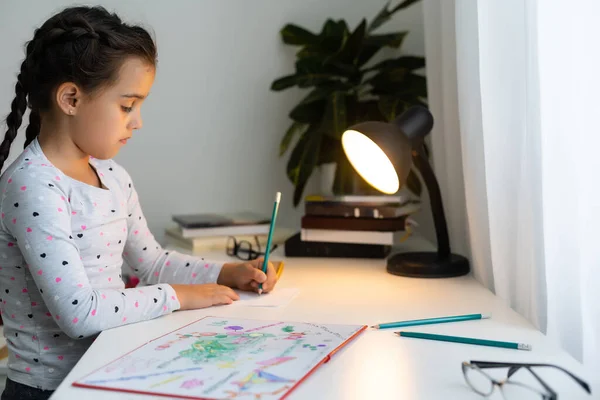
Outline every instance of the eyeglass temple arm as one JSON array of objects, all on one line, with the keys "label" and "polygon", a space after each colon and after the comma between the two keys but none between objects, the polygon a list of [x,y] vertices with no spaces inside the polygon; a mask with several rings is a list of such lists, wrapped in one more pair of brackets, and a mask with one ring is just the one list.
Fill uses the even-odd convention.
[{"label": "eyeglass temple arm", "polygon": [[261,246],[258,236],[254,236],[255,242],[257,245],[258,252],[259,254],[262,250],[261,251]]},{"label": "eyeglass temple arm", "polygon": [[[584,381],[573,374],[567,370],[559,366],[551,364],[538,364],[516,363],[491,362],[483,361],[470,361],[471,363],[477,365],[480,369],[489,368],[510,367],[508,377],[512,376],[516,372],[522,367],[551,367],[559,369],[567,374],[576,381],[584,388],[587,392],[591,394],[591,390],[588,384]],[[532,373],[534,372],[530,370]]]},{"label": "eyeglass temple arm", "polygon": [[[553,400],[554,399],[558,398],[556,392],[551,389],[540,376],[539,376],[528,366],[524,367],[522,367],[527,369],[552,396]],[[511,374],[509,369],[508,378],[512,375]],[[522,368],[518,366],[515,370],[515,373],[518,368]]]},{"label": "eyeglass temple arm", "polygon": [[[254,236],[255,241],[257,245],[258,251],[257,253],[260,254],[262,253],[262,250],[260,242],[258,236]],[[269,253],[272,253],[278,246],[278,244],[274,244],[269,251]],[[269,249],[265,249],[265,253],[266,255],[266,251]]]}]

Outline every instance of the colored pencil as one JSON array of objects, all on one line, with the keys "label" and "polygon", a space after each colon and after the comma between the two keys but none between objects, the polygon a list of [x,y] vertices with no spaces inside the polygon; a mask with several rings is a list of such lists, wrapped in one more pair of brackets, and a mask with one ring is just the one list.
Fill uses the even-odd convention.
[{"label": "colored pencil", "polygon": [[[281,192],[277,192],[275,198],[270,225],[267,241],[265,252],[265,256],[263,262],[262,270],[266,275],[267,271],[268,262],[272,240],[276,219],[281,198]],[[262,283],[259,283],[258,293],[262,295]]]},{"label": "colored pencil", "polygon": [[419,325],[424,325],[442,323],[463,321],[472,320],[484,319],[491,318],[491,314],[468,314],[466,315],[452,316],[413,320],[385,323],[374,325],[371,327],[377,329],[382,329],[395,328]]},{"label": "colored pencil", "polygon": [[278,267],[277,266],[276,276],[278,280],[281,276],[283,272],[284,268],[284,262],[282,261],[280,261]]},{"label": "colored pencil", "polygon": [[521,350],[530,350],[533,348],[530,344],[511,342],[496,341],[474,338],[450,336],[425,333],[415,332],[400,331],[394,333],[398,335],[398,336],[415,338],[451,342],[486,346],[507,348]]}]

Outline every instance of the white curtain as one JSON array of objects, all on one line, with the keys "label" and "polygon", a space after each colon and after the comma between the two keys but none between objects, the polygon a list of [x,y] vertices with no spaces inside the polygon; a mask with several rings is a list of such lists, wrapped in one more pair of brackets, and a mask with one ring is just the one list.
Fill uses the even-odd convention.
[{"label": "white curtain", "polygon": [[600,371],[600,179],[600,0],[560,0],[424,0],[425,38],[430,106],[436,121],[432,139],[434,165],[443,193],[453,250],[470,256],[475,277],[582,363],[591,371]]}]

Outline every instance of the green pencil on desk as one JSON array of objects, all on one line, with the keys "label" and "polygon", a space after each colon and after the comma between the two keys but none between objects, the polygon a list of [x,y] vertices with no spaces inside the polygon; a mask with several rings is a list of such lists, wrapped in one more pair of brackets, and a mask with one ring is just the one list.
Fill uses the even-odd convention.
[{"label": "green pencil on desk", "polygon": [[[272,213],[271,221],[269,230],[265,252],[265,256],[263,262],[262,270],[266,275],[267,271],[268,261],[271,245],[275,223],[281,198],[281,192],[277,192],[276,195]],[[258,294],[262,294],[262,283],[259,283]]]},{"label": "green pencil on desk", "polygon": [[379,324],[372,326],[372,328],[379,329],[395,328],[419,325],[424,325],[442,323],[454,322],[471,320],[486,319],[490,318],[492,316],[489,314],[469,314],[465,315],[453,316],[433,318],[414,320],[395,322],[385,323]]},{"label": "green pencil on desk", "polygon": [[451,342],[469,344],[486,346],[508,348],[520,350],[531,350],[532,348],[530,344],[511,342],[495,341],[475,338],[451,336],[416,332],[400,331],[394,333],[398,335],[398,336],[415,338]]}]

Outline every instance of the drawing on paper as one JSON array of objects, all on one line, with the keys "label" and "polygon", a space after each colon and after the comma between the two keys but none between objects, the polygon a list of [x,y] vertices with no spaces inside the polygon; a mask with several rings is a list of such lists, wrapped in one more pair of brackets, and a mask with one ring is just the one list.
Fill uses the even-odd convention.
[{"label": "drawing on paper", "polygon": [[365,327],[361,325],[326,325],[211,317],[207,317],[152,341],[76,382],[77,386],[89,386],[114,390],[131,390],[142,393],[217,399],[247,398],[264,400],[281,398],[330,353]]}]

